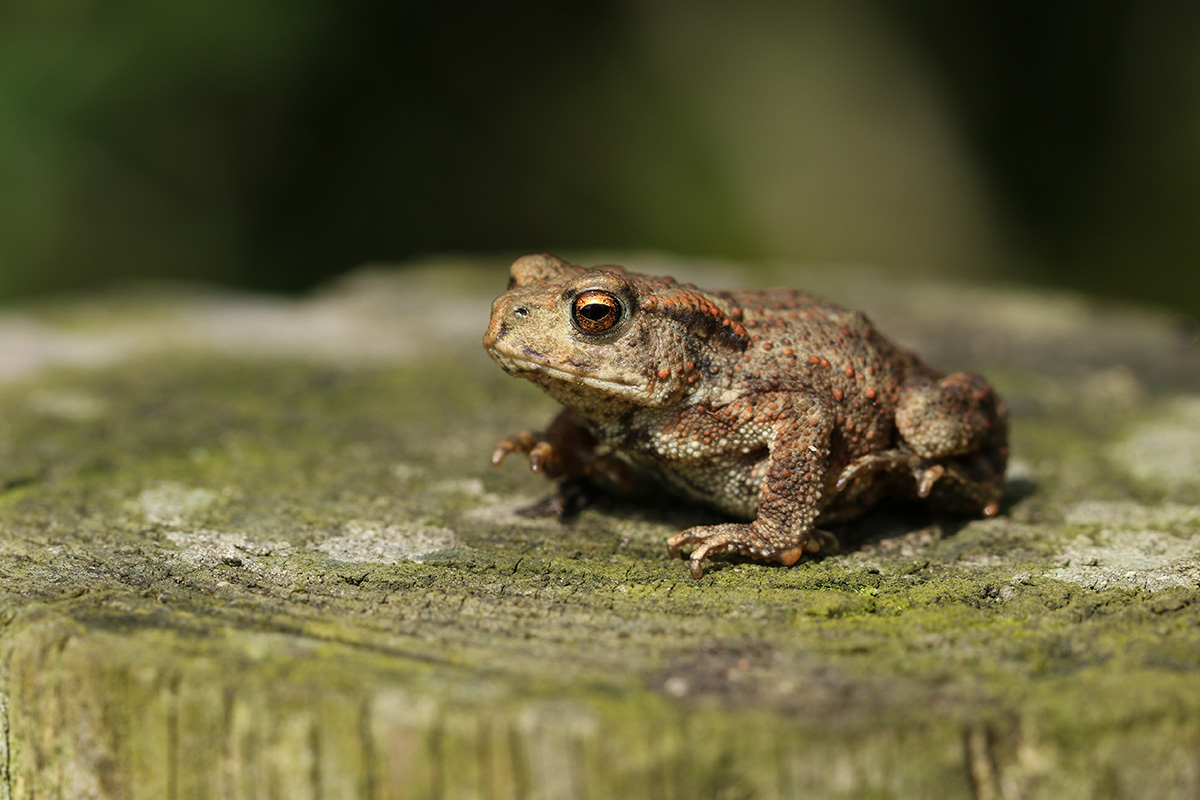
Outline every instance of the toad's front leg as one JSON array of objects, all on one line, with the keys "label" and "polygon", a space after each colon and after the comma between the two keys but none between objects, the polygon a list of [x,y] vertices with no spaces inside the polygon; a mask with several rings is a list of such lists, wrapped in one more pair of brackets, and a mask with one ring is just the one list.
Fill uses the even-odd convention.
[{"label": "toad's front leg", "polygon": [[668,538],[668,550],[674,557],[690,547],[690,572],[695,579],[703,576],[704,562],[709,556],[730,553],[791,566],[806,553],[816,552],[820,547],[813,537],[813,524],[820,510],[828,472],[833,414],[826,404],[802,395],[767,395],[755,403],[755,412],[769,421],[767,469],[759,497],[755,521],[748,523],[729,523],[691,528]]},{"label": "toad's front leg", "polygon": [[552,480],[586,478],[598,478],[622,490],[628,490],[634,482],[634,476],[628,465],[613,456],[602,455],[595,453],[596,439],[580,417],[573,411],[565,410],[559,413],[544,432],[525,431],[505,438],[497,444],[491,457],[492,465],[500,465],[508,455],[515,453],[527,454],[531,471],[543,474]]}]

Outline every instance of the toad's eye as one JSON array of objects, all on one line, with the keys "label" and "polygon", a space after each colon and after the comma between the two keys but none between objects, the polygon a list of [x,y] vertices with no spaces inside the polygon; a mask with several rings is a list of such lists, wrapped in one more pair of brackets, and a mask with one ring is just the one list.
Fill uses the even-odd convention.
[{"label": "toad's eye", "polygon": [[582,293],[574,300],[571,314],[572,322],[579,331],[585,334],[596,335],[603,334],[611,330],[621,321],[624,306],[617,297],[607,291],[597,290],[590,290]]}]

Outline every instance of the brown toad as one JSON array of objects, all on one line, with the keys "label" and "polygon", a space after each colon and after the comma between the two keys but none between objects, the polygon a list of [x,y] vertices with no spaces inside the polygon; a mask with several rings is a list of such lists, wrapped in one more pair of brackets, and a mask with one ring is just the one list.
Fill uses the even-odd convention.
[{"label": "brown toad", "polygon": [[943,375],[885,339],[864,316],[795,290],[708,292],[665,278],[637,275],[611,265],[588,270],[543,253],[523,257],[512,264],[509,290],[495,300],[483,345],[506,372],[532,380],[566,407],[543,433],[521,433],[499,442],[491,459],[497,464],[514,451],[528,454],[532,470],[553,478],[596,477],[628,485],[639,467],[673,491],[749,521],[694,527],[668,538],[671,554],[690,548],[691,574],[700,577],[707,556],[730,553],[788,565],[819,548],[813,524],[852,517],[881,499],[914,494],[951,513],[995,515],[999,508],[1007,456],[1007,414],[986,380],[969,372]]}]

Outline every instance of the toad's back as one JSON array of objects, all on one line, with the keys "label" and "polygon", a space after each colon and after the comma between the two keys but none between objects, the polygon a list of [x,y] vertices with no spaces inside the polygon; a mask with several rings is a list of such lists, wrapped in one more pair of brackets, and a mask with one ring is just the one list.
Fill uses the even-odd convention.
[{"label": "toad's back", "polygon": [[895,395],[905,380],[914,375],[939,376],[910,352],[894,345],[880,333],[862,312],[847,309],[800,290],[769,289],[713,293],[731,306],[731,314],[741,321],[751,340],[740,364],[736,365],[737,381],[752,386],[827,392],[836,403],[850,402],[850,409],[860,414],[887,413],[895,403]]}]

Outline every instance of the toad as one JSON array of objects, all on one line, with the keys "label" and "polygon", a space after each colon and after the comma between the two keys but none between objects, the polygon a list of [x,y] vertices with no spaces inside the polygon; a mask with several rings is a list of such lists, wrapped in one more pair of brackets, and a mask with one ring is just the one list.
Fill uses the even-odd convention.
[{"label": "toad", "polygon": [[733,554],[788,566],[820,548],[823,537],[815,525],[845,520],[885,499],[908,496],[926,499],[939,512],[990,517],[999,511],[1007,457],[1007,412],[991,386],[979,375],[963,372],[945,375],[883,337],[865,316],[797,290],[704,291],[669,278],[638,275],[612,265],[586,269],[545,254],[523,256],[512,265],[508,290],[494,301],[483,345],[505,372],[534,382],[565,407],[543,432],[522,432],[498,442],[491,458],[496,465],[515,452],[526,455],[531,469],[555,480],[585,478],[627,489],[647,475],[677,495],[704,503],[726,513],[732,521],[689,528],[667,539],[671,555],[689,554],[691,576],[701,578],[708,557]]}]

